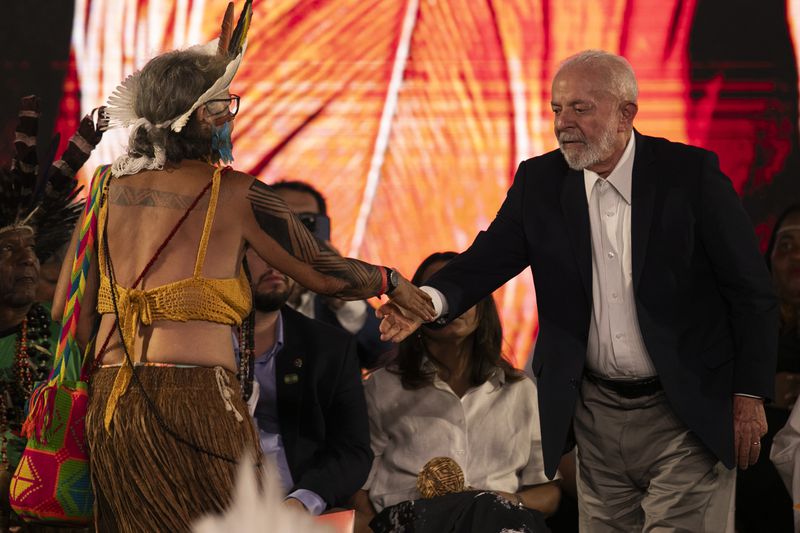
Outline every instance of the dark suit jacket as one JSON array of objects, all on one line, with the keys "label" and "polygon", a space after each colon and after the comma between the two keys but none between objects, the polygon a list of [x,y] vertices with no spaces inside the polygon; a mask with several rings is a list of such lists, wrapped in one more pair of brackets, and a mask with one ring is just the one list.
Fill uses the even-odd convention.
[{"label": "dark suit jacket", "polygon": [[[381,321],[376,317],[374,310],[368,305],[366,321],[360,330],[355,334],[359,364],[363,368],[372,369],[380,365],[389,352],[394,351],[393,343],[380,340],[379,326]],[[315,319],[346,331],[344,327],[339,321],[335,312],[326,305],[322,297],[316,294],[314,305]]]},{"label": "dark suit jacket", "polygon": [[371,450],[367,411],[354,340],[352,336],[336,328],[308,318],[285,306],[281,311],[284,325],[284,347],[276,356],[276,379],[278,418],[287,460],[295,485],[290,492],[299,489],[311,490],[323,498],[329,507],[342,505],[361,487],[368,477],[373,458]]},{"label": "dark suit jacket", "polygon": [[[766,397],[772,396],[778,322],[777,303],[764,262],[759,253],[753,229],[728,178],[720,171],[717,157],[710,151],[637,134],[633,172],[631,229],[633,286],[640,330],[674,413],[730,468],[734,465],[732,410],[732,393],[743,393]],[[522,162],[505,200],[489,229],[480,233],[470,248],[443,268],[427,283],[445,294],[452,318],[459,315],[530,264],[535,278],[540,330],[532,366],[538,382],[544,462],[547,475],[553,477],[568,438],[585,363],[592,304],[592,265],[590,227],[583,172],[570,170],[559,150]]]}]

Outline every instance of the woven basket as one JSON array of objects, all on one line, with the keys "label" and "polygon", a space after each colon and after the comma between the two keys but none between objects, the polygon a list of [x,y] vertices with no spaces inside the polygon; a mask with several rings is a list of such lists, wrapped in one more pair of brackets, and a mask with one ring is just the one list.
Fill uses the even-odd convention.
[{"label": "woven basket", "polygon": [[426,463],[420,472],[417,477],[417,488],[422,498],[428,499],[452,493],[456,493],[464,491],[465,487],[465,480],[463,472],[457,462],[450,458],[446,457],[435,457]]}]

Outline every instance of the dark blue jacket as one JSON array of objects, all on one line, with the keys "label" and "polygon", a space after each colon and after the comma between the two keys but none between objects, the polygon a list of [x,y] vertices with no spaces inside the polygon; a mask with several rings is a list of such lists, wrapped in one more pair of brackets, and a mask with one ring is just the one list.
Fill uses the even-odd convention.
[{"label": "dark blue jacket", "polygon": [[[750,222],[729,179],[720,171],[717,156],[709,151],[636,133],[636,150],[633,169],[631,239],[634,295],[641,333],[674,412],[729,468],[734,466],[732,393],[745,393],[769,398],[772,394],[777,347],[778,313],[777,301]],[[449,318],[456,317],[530,265],[534,274],[540,329],[532,365],[537,377],[544,458],[547,475],[552,477],[568,441],[585,362],[592,307],[592,259],[589,216],[582,171],[570,170],[559,150],[522,162],[504,203],[489,228],[479,234],[470,248],[443,268],[427,283],[444,293],[451,310]]]},{"label": "dark blue jacket", "polygon": [[311,490],[323,498],[330,507],[345,505],[348,500],[366,481],[372,464],[368,417],[354,337],[336,328],[308,318],[285,306],[281,310],[284,328],[284,347],[276,355],[276,379],[278,418],[287,461],[295,484],[289,492],[299,489]]}]

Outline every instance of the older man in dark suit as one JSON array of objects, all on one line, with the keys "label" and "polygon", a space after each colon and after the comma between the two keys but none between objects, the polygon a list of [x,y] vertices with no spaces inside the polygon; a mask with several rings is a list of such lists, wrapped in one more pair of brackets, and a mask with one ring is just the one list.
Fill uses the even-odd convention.
[{"label": "older man in dark suit", "polygon": [[255,377],[258,387],[254,416],[264,454],[275,461],[286,495],[286,503],[317,515],[331,507],[342,506],[366,481],[372,462],[367,412],[354,337],[338,328],[308,318],[285,306],[294,281],[268,265],[252,252],[247,254],[252,277],[255,309]]},{"label": "older man in dark suit", "polygon": [[[563,451],[577,441],[580,468],[579,491],[582,531],[725,531],[734,477],[731,468],[755,463],[766,428],[763,400],[772,394],[777,334],[777,304],[751,225],[728,178],[722,174],[714,153],[634,132],[638,93],[635,75],[625,58],[600,51],[585,51],[564,61],[552,83],[552,107],[559,150],[523,162],[495,220],[472,245],[427,283],[443,321],[453,319],[529,265],[535,276],[540,327],[532,368],[538,380],[544,458],[547,475],[553,476]],[[382,308],[384,338],[400,340],[421,322],[391,303]]]}]

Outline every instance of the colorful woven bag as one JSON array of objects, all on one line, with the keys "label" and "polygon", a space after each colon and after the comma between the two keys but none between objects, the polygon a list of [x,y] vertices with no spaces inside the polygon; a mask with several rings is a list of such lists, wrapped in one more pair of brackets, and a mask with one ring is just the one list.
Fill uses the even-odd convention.
[{"label": "colorful woven bag", "polygon": [[104,183],[110,174],[110,166],[98,167],[94,175],[80,230],[80,237],[73,263],[70,285],[64,310],[61,332],[52,370],[48,382],[39,385],[33,392],[29,401],[29,413],[22,430],[29,441],[11,481],[10,500],[12,508],[23,520],[58,525],[79,526],[89,524],[92,518],[93,500],[89,472],[88,449],[85,434],[85,418],[88,407],[88,378],[93,366],[92,342],[86,352],[86,357],[82,357],[75,338],[82,299],[91,262],[94,255],[97,236],[97,217]]}]

